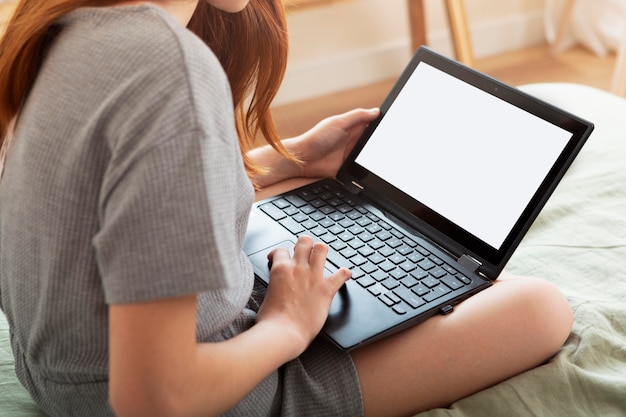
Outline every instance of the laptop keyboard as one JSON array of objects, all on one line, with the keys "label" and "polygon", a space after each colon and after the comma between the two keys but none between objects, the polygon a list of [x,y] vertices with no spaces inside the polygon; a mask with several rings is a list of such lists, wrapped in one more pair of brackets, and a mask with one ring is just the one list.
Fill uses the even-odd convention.
[{"label": "laptop keyboard", "polygon": [[291,194],[261,205],[260,209],[296,236],[307,234],[329,245],[328,261],[337,267],[348,267],[352,272],[352,279],[396,313],[402,315],[442,296],[471,283],[471,279],[463,275],[402,232],[365,208],[357,198],[330,182],[322,184],[317,183]]}]

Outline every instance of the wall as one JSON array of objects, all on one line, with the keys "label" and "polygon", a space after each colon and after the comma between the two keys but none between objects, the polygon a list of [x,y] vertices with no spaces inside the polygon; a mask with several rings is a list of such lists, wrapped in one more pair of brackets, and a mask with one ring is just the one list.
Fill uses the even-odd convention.
[{"label": "wall", "polygon": [[[354,0],[335,3],[327,6],[294,11],[289,14],[288,21],[291,39],[290,56],[286,79],[274,104],[283,104],[369,84],[397,77],[410,57],[411,53],[407,7],[405,0]],[[543,26],[544,0],[466,0],[465,4],[475,57],[481,58],[545,42]],[[426,22],[429,44],[434,49],[446,55],[452,54],[443,0],[425,0]]]}]

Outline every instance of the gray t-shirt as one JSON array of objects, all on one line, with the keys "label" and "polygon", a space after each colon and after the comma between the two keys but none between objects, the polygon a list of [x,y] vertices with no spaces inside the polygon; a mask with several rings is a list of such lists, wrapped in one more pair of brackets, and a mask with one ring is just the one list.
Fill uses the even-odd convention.
[{"label": "gray t-shirt", "polygon": [[[253,289],[253,272],[241,249],[254,192],[244,170],[234,124],[233,105],[226,76],[214,55],[198,38],[157,7],[143,6],[80,9],[59,20],[59,31],[49,49],[36,82],[22,110],[0,185],[0,304],[9,321],[18,377],[41,407],[51,415],[112,416],[107,400],[108,360],[107,305],[145,301],[198,293],[198,340],[215,342],[229,338],[254,325],[254,312],[246,307]],[[304,355],[270,376],[229,413],[233,415],[361,415],[362,409],[358,379],[349,356],[318,339]]]}]

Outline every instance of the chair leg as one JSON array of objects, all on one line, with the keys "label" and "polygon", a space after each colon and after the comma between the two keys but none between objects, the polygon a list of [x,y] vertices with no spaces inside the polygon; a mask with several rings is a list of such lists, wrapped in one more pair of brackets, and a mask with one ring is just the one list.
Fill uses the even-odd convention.
[{"label": "chair leg", "polygon": [[457,60],[469,66],[474,66],[474,59],[467,19],[463,0],[446,0],[447,13],[452,40],[456,55]]},{"label": "chair leg", "polygon": [[423,0],[408,0],[408,6],[411,37],[411,46],[413,51],[415,51],[421,46],[427,44],[426,33],[426,23]]},{"label": "chair leg", "polygon": [[[451,34],[452,44],[455,53],[456,59],[470,66],[473,66],[474,60],[471,42],[463,0],[445,0],[449,25]],[[419,46],[427,44],[427,38],[426,21],[423,0],[407,0],[408,6],[411,35],[411,45],[414,52]]]}]

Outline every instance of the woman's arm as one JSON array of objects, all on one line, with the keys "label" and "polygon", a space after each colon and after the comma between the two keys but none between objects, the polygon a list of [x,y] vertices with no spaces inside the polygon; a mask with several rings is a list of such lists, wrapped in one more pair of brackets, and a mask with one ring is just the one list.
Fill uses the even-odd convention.
[{"label": "woman's arm", "polygon": [[109,384],[111,403],[118,416],[182,416],[216,415],[225,411],[246,395],[266,376],[285,362],[297,356],[303,344],[295,332],[290,331],[289,327],[277,325],[272,322],[260,323],[245,333],[225,342],[199,345],[195,340],[196,296],[137,304],[110,306],[110,380]]},{"label": "woman's arm", "polygon": [[343,114],[325,119],[319,123],[312,129],[297,137],[283,140],[285,147],[303,162],[300,165],[283,157],[268,145],[251,150],[248,154],[257,164],[270,168],[266,175],[259,176],[254,179],[259,187],[265,187],[286,179],[296,177],[333,177],[369,123],[379,115],[379,109],[356,109]]},{"label": "woman's arm", "polygon": [[274,370],[303,352],[320,330],[327,316],[333,296],[351,274],[344,268],[325,279],[323,273],[327,249],[325,244],[316,243],[309,237],[301,237],[296,244],[292,258],[285,248],[271,252],[272,270],[266,298],[258,313],[257,322],[251,329],[227,341],[216,343],[196,343],[196,299],[194,295],[137,304],[113,305],[109,307],[110,338],[109,383],[111,403],[118,417],[205,416],[220,414],[232,407]]}]

